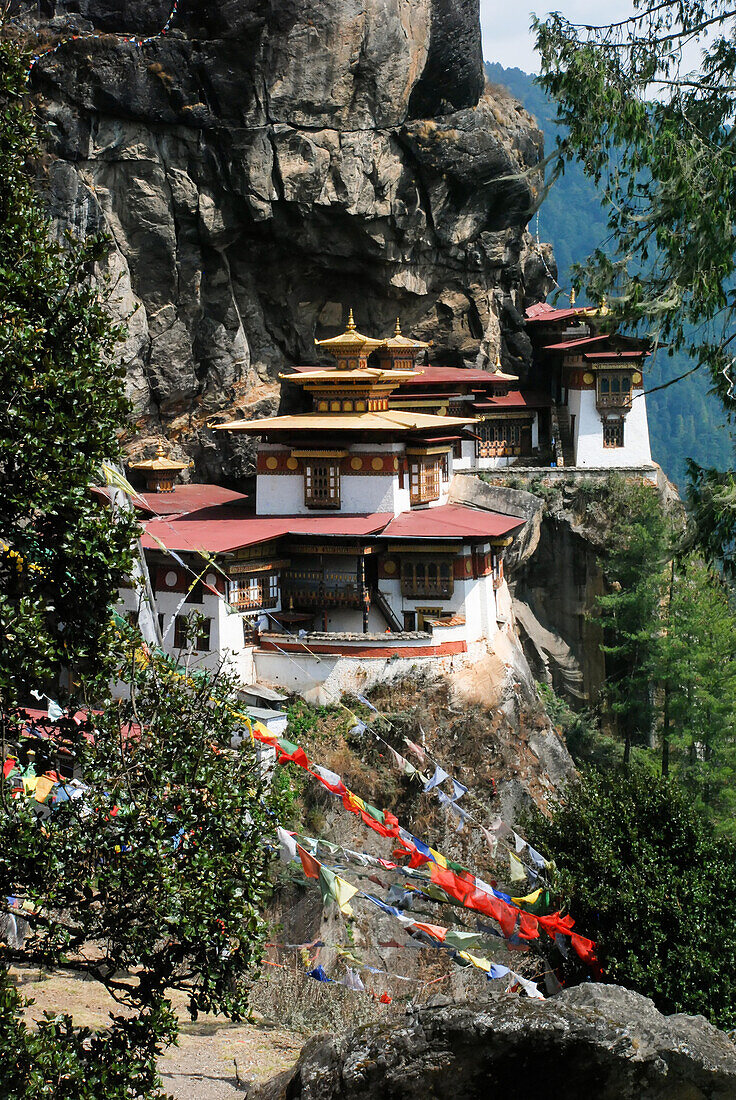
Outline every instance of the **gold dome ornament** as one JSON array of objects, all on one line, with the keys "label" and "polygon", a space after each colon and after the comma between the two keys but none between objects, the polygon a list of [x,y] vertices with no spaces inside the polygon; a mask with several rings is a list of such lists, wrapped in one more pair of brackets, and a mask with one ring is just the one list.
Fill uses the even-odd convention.
[{"label": "gold dome ornament", "polygon": [[158,445],[155,457],[134,463],[129,463],[129,469],[143,472],[146,476],[148,492],[161,493],[173,492],[179,474],[193,465],[191,461],[184,462],[172,460],[166,456],[163,440]]}]

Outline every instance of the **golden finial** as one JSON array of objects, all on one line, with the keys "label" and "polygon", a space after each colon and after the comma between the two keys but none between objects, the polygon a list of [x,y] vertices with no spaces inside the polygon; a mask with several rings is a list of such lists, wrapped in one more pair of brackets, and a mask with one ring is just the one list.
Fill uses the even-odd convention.
[{"label": "golden finial", "polygon": [[156,454],[156,458],[162,458],[166,457],[163,441],[160,441],[157,450]]},{"label": "golden finial", "polygon": [[576,294],[575,287],[572,287],[569,298],[571,307],[575,307],[576,298]]},{"label": "golden finial", "polygon": [[395,331],[395,336],[397,337],[401,336],[401,330],[400,319],[398,316],[396,320]]},{"label": "golden finial", "polygon": [[496,357],[494,366],[497,371],[502,371],[502,365],[500,353],[500,345],[496,353]]},{"label": "golden finial", "polygon": [[349,316],[347,326],[347,331],[352,332],[356,331],[356,325],[354,319],[353,310],[351,307],[349,311]]}]

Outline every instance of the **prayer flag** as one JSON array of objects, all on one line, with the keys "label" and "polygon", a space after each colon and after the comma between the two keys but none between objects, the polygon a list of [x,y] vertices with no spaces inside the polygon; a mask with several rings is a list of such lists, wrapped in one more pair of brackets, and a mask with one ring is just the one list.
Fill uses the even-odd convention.
[{"label": "prayer flag", "polygon": [[537,999],[545,999],[544,995],[540,991],[536,984],[524,978],[518,974],[512,971],[509,971],[514,979],[525,991],[530,998]]},{"label": "prayer flag", "polygon": [[333,886],[334,890],[334,897],[343,915],[350,917],[354,915],[353,911],[349,903],[352,898],[358,894],[358,889],[338,875],[335,878]]},{"label": "prayer flag", "polygon": [[423,791],[427,792],[433,789],[450,777],[448,773],[438,765],[436,765],[435,771],[433,776],[425,786]]},{"label": "prayer flag", "polygon": [[467,787],[460,783],[459,783],[457,779],[453,778],[453,794],[454,800],[458,800],[468,791]]},{"label": "prayer flag", "polygon": [[492,834],[489,830],[481,826],[481,830],[488,845],[492,858],[495,858],[498,842],[498,838]]},{"label": "prayer flag", "polygon": [[343,979],[342,984],[349,989],[360,992],[364,991],[365,987],[357,971],[350,968],[351,967],[346,967],[346,973]]},{"label": "prayer flag", "polygon": [[64,717],[64,709],[55,701],[48,697],[48,719],[55,722]]},{"label": "prayer flag", "polygon": [[321,965],[318,966],[306,972],[308,976],[320,982],[327,983],[331,981]]},{"label": "prayer flag", "polygon": [[515,850],[517,854],[521,854],[527,846],[526,841],[521,837],[517,833],[513,832]]},{"label": "prayer flag", "polygon": [[508,855],[510,871],[510,878],[512,882],[526,881],[526,874],[522,863],[513,853],[509,852]]},{"label": "prayer flag", "polygon": [[510,973],[510,969],[507,967],[500,964],[492,963],[488,975],[488,979],[496,979],[504,977]]},{"label": "prayer flag", "polygon": [[311,770],[319,779],[325,787],[333,793],[341,796],[347,789],[341,777],[337,773],[313,763]]},{"label": "prayer flag", "polygon": [[596,944],[592,941],[575,933],[571,933],[571,944],[576,953],[586,965],[593,967],[598,965],[598,960],[595,949]]},{"label": "prayer flag", "polygon": [[378,713],[377,709],[368,699],[361,695],[356,695],[356,698],[364,705],[370,709],[373,713]]},{"label": "prayer flag", "polygon": [[548,864],[544,857],[529,845],[528,846],[528,852],[530,860],[536,866],[541,869],[547,868]]},{"label": "prayer flag", "polygon": [[296,843],[296,849],[301,861],[304,873],[308,878],[318,880],[320,875],[321,864],[315,859],[300,845]]},{"label": "prayer flag", "polygon": [[426,763],[426,753],[424,749],[416,743],[405,737],[404,738],[404,742],[417,758],[422,766]]},{"label": "prayer flag", "polygon": [[277,829],[277,834],[279,842],[279,854],[281,862],[287,863],[298,859],[297,846],[293,836],[285,830],[279,826]]}]

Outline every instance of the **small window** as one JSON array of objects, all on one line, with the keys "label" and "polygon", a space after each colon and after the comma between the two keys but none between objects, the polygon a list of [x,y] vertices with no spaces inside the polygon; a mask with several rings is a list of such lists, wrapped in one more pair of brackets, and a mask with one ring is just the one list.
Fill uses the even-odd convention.
[{"label": "small window", "polygon": [[612,420],[604,422],[603,431],[603,442],[604,448],[620,448],[624,446],[624,420]]},{"label": "small window", "polygon": [[416,613],[412,611],[403,611],[403,631],[412,632],[416,630]]},{"label": "small window", "polygon": [[307,461],[304,470],[305,503],[308,507],[321,508],[340,508],[340,472],[339,463],[332,461]]},{"label": "small window", "polygon": [[190,620],[188,615],[177,615],[175,620],[174,639],[174,649],[183,650],[189,647],[195,629],[198,631],[194,646],[195,651],[208,652],[210,648],[211,619]]},{"label": "small window", "polygon": [[413,460],[410,467],[410,500],[411,504],[425,503],[439,499],[441,482],[441,464],[439,458],[433,457]]}]

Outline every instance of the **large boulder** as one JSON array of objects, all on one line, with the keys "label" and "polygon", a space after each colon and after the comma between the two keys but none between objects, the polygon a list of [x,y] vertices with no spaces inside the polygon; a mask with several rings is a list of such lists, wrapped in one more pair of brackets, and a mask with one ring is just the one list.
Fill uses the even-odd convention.
[{"label": "large boulder", "polygon": [[489,1002],[420,1009],[402,1025],[366,1027],[345,1038],[314,1039],[305,1047],[296,1067],[251,1093],[251,1100],[479,1100],[497,1096],[539,1095],[554,1100],[732,1100],[736,1095],[736,1048],[730,1039],[701,1017],[661,1015],[649,999],[619,987],[590,984],[571,989],[548,1001],[536,1001],[500,994]]}]

